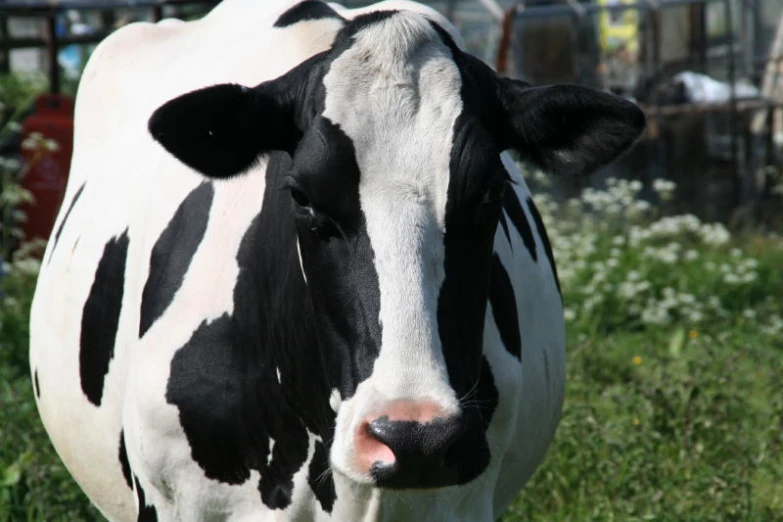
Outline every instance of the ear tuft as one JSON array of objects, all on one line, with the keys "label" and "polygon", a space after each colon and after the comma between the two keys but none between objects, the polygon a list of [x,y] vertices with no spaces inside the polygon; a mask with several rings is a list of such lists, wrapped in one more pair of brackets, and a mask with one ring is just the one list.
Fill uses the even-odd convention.
[{"label": "ear tuft", "polygon": [[250,168],[262,154],[275,150],[287,150],[291,145],[292,124],[290,118],[274,98],[265,93],[262,85],[253,89],[233,84],[222,84],[194,91],[169,101],[155,111],[148,123],[149,132],[165,149],[185,164],[211,178],[225,178],[240,174]]}]

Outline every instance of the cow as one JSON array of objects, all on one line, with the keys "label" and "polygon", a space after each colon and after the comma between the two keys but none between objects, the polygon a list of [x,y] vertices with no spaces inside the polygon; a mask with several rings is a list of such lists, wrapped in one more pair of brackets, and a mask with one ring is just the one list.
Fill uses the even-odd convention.
[{"label": "cow", "polygon": [[638,138],[646,122],[636,105],[609,94],[573,85],[535,87],[500,76],[464,50],[457,30],[434,10],[412,2],[385,2],[356,10],[312,0],[225,0],[200,20],[132,24],[112,34],[98,46],[85,68],[76,100],[74,150],[66,195],[44,256],[31,313],[31,375],[41,420],[63,463],[92,502],[111,521],[492,521],[511,503],[542,461],[560,419],[565,387],[565,330],[562,301],[552,250],[528,188],[509,151],[535,167],[561,175],[582,175],[616,158]]}]

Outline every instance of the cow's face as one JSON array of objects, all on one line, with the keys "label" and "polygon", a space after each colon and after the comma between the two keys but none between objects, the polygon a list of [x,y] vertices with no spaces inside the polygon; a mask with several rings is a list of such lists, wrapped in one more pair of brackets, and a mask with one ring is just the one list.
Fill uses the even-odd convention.
[{"label": "cow's face", "polygon": [[290,226],[294,227],[300,268],[316,313],[324,370],[337,416],[331,455],[332,468],[357,481],[387,487],[437,487],[468,482],[485,470],[491,453],[485,434],[497,396],[481,352],[493,241],[508,177],[498,154],[508,148],[516,148],[530,161],[549,171],[578,174],[608,162],[634,141],[644,125],[644,116],[632,103],[580,87],[535,88],[496,76],[487,67],[457,49],[445,32],[419,14],[384,12],[360,17],[344,26],[332,49],[305,62],[284,76],[251,89],[230,85],[216,86],[182,96],[161,107],[149,122],[152,135],[183,162],[211,177],[227,177],[247,171],[260,156],[276,150],[288,152],[293,160],[290,170],[279,174],[280,197],[289,198]]}]

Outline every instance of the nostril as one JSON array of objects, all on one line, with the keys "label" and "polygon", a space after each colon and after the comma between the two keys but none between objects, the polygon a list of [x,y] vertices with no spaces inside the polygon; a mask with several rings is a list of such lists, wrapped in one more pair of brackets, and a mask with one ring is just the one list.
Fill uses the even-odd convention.
[{"label": "nostril", "polygon": [[381,439],[376,436],[371,427],[371,423],[365,422],[359,426],[356,436],[356,451],[359,462],[360,469],[369,469],[376,465],[389,466],[393,466],[396,460],[395,455],[391,448]]}]

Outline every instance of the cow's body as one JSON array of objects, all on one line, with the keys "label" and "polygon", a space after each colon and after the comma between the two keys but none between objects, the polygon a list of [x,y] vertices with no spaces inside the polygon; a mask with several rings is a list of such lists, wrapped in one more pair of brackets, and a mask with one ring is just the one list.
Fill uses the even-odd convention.
[{"label": "cow's body", "polygon": [[[318,354],[287,347],[306,343],[310,317],[300,301],[305,283],[299,243],[276,229],[281,210],[271,201],[288,164],[284,153],[268,155],[247,174],[228,181],[206,181],[165,152],[146,132],[150,115],[165,102],[185,92],[226,81],[250,86],[279,77],[311,56],[329,48],[343,22],[318,7],[298,12],[285,1],[227,0],[201,21],[134,25],[117,32],[100,45],[85,71],[77,101],[75,149],[67,194],[46,253],[32,311],[31,366],[41,418],[61,458],[88,496],[112,520],[208,521],[293,520],[492,520],[509,504],[540,463],[559,420],[565,385],[564,326],[561,299],[547,238],[524,181],[504,152],[503,164],[513,182],[495,232],[490,283],[483,330],[481,379],[459,397],[428,389],[429,394],[482,412],[487,437],[466,451],[488,447],[490,458],[456,486],[425,490],[397,486],[390,489],[371,488],[365,475],[330,470],[330,462],[340,462],[344,433],[334,434],[334,413],[359,408],[351,395],[366,397],[368,385],[380,389],[397,374],[411,374],[407,390],[436,385],[437,363],[429,375],[426,358],[397,367],[391,351],[381,350],[373,378],[342,394],[319,383]],[[415,289],[391,284],[378,259],[382,304],[409,297]],[[367,227],[377,257],[383,258],[383,220],[375,221],[365,208]],[[380,7],[414,9],[447,28],[447,22],[419,4],[397,3]],[[384,336],[395,329],[393,319],[381,308]],[[346,20],[371,9],[347,10],[332,6]],[[448,71],[433,74],[420,71],[421,81],[439,81]],[[420,100],[439,95],[437,83],[426,86]],[[423,131],[448,135],[450,128],[437,129],[437,117]],[[450,109],[445,99],[436,100],[438,118]],[[418,335],[418,324],[411,324],[396,335]],[[342,110],[328,97],[324,114]],[[428,485],[455,483],[433,476]],[[323,80],[333,91],[336,74]],[[290,322],[288,337],[275,334]],[[340,125],[350,135],[351,123],[343,120]],[[409,345],[424,341],[406,337]]]}]

